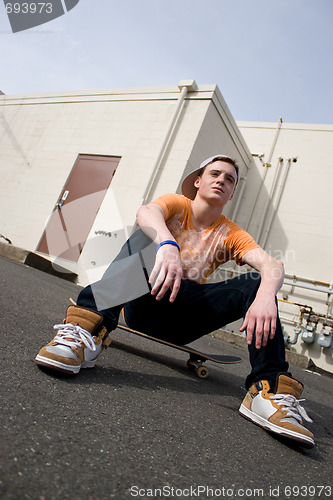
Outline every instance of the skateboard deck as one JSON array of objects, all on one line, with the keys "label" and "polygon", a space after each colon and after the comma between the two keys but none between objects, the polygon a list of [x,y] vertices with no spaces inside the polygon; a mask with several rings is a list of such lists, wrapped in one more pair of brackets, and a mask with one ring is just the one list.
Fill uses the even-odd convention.
[{"label": "skateboard deck", "polygon": [[118,328],[128,332],[161,344],[187,353],[190,355],[187,363],[188,368],[194,371],[198,377],[203,379],[209,377],[209,369],[203,364],[208,360],[216,363],[227,364],[235,364],[241,362],[243,359],[236,356],[232,356],[215,354],[209,354],[203,353],[187,345],[178,345],[149,335],[130,328],[126,325],[122,324],[118,324]]}]

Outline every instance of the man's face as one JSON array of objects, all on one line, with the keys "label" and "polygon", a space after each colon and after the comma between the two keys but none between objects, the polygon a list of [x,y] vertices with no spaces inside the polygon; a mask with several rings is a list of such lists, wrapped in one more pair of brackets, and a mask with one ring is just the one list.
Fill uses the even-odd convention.
[{"label": "man's face", "polygon": [[205,199],[211,203],[217,204],[223,207],[233,196],[237,182],[237,174],[233,165],[227,162],[219,160],[207,165],[201,177],[198,176],[194,184],[198,191],[197,195]]}]

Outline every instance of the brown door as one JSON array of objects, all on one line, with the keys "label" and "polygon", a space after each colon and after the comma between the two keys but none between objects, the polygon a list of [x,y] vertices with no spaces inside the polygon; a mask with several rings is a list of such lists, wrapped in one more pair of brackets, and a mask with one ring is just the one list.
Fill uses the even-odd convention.
[{"label": "brown door", "polygon": [[95,219],[103,199],[110,184],[120,159],[116,157],[87,155],[79,155],[75,163],[48,222],[37,248],[39,252],[74,262],[78,260]]}]

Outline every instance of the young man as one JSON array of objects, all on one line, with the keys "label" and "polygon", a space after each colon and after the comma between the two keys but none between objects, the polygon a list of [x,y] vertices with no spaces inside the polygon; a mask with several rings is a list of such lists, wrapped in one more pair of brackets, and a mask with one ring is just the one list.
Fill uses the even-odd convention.
[{"label": "young man", "polygon": [[[58,335],[35,357],[36,364],[69,373],[77,373],[82,368],[94,366],[108,332],[116,328],[120,311],[123,307],[127,324],[133,328],[162,338],[178,344],[186,344],[216,329],[240,318],[244,318],[240,331],[245,331],[252,369],[246,380],[247,394],[239,410],[244,417],[266,429],[310,447],[314,446],[314,435],[304,427],[302,419],[311,421],[298,401],[304,386],[290,375],[285,357],[283,336],[277,309],[276,295],[283,282],[284,273],[282,264],[271,257],[255,243],[251,236],[222,214],[223,208],[234,195],[239,173],[237,163],[225,155],[216,155],[204,161],[199,168],[187,176],[182,185],[183,195],[171,194],[162,196],[138,210],[137,220],[141,229],[129,240],[100,282],[87,287],[78,295],[77,306],[69,306],[64,324],[55,326]],[[132,300],[110,304],[107,297],[112,295],[112,289],[125,287],[125,274],[121,287],[116,269],[127,255],[140,253],[152,240],[158,246],[149,278],[150,292],[141,294]],[[231,258],[241,264],[247,264],[259,272],[244,273],[238,277],[219,283],[205,283],[207,277],[219,266]]]}]

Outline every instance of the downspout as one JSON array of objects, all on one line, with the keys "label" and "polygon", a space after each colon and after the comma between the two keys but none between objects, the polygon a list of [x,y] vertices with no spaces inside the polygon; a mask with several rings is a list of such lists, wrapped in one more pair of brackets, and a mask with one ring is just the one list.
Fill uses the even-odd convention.
[{"label": "downspout", "polygon": [[240,177],[240,181],[242,182],[241,186],[240,191],[238,194],[237,201],[231,216],[231,220],[234,222],[237,216],[240,204],[242,197],[246,184],[247,180],[247,176],[244,177]]},{"label": "downspout", "polygon": [[180,112],[183,106],[186,96],[189,91],[194,91],[198,88],[194,80],[183,80],[185,81],[180,81],[178,87],[181,92],[178,98],[176,106],[162,141],[149,174],[148,179],[143,191],[142,202],[144,204],[146,204],[150,195],[157,173],[165,152],[167,146],[170,140],[172,133],[181,113]]},{"label": "downspout", "polygon": [[278,210],[279,206],[282,196],[286,183],[290,168],[292,161],[295,162],[297,161],[297,157],[292,159],[290,157],[287,161],[287,166],[285,170],[282,182],[279,189],[278,196],[275,208],[272,211],[269,221],[267,225],[265,233],[263,242],[262,243],[262,248],[265,248],[266,243],[270,232],[273,221],[274,218]]},{"label": "downspout", "polygon": [[258,230],[255,240],[259,243],[267,212],[268,208],[268,207],[274,196],[276,189],[277,184],[282,164],[283,166],[283,158],[279,158],[274,177],[273,182],[269,196],[267,198],[265,206],[263,210],[261,221]]},{"label": "downspout", "polygon": [[267,159],[267,161],[264,165],[265,169],[265,171],[258,190],[251,212],[246,228],[246,230],[248,230],[259,198],[261,191],[262,188],[265,182],[266,177],[269,169],[270,166],[271,168],[271,162],[275,149],[277,141],[279,136],[283,121],[282,118],[280,118],[277,126],[276,131],[269,155]]},{"label": "downspout", "polygon": [[266,166],[271,166],[271,162],[278,138],[280,134],[281,129],[283,122],[282,118],[280,118],[278,123],[275,135],[271,148]]}]

